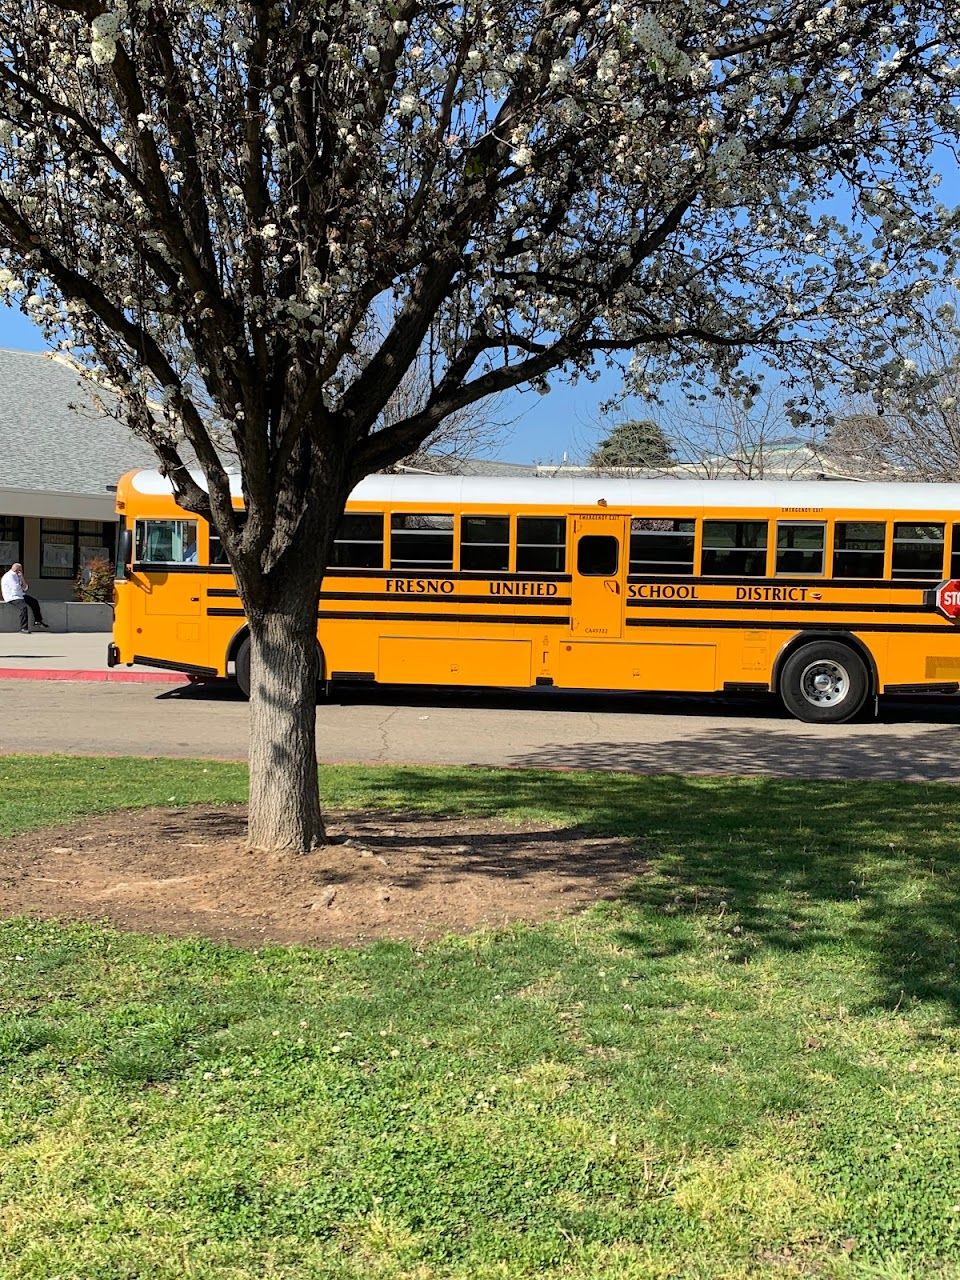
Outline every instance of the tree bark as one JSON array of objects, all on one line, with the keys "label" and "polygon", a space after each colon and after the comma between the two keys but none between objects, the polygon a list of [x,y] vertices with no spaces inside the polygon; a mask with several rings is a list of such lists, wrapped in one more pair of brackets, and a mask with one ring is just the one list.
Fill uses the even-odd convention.
[{"label": "tree bark", "polygon": [[251,654],[251,683],[249,709],[249,751],[250,783],[248,840],[252,848],[280,852],[308,852],[325,844],[325,832],[320,806],[315,737],[316,696],[319,674],[316,600],[301,601],[249,618]]}]

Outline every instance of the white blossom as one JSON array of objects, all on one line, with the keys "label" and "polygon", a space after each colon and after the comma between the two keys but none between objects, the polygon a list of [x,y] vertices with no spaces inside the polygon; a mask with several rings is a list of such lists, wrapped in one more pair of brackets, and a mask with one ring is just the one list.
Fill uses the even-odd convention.
[{"label": "white blossom", "polygon": [[117,34],[119,27],[119,13],[107,11],[96,16],[91,23],[91,55],[93,62],[97,65],[106,65],[113,62],[117,50]]}]

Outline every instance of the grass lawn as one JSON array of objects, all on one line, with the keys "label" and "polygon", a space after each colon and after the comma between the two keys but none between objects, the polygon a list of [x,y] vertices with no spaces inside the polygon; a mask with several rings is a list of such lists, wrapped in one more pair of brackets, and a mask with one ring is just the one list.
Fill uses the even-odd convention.
[{"label": "grass lawn", "polygon": [[[326,803],[339,807],[404,807],[543,820],[578,831],[634,836],[650,868],[623,899],[562,922],[445,940],[420,949],[391,942],[356,951],[246,950],[19,921],[0,923],[0,1277],[5,1280],[382,1280],[793,1276],[887,1278],[960,1277],[960,794],[952,787],[457,770],[324,769]],[[213,762],[0,758],[0,831],[4,836],[108,807],[243,799],[244,770]]]}]

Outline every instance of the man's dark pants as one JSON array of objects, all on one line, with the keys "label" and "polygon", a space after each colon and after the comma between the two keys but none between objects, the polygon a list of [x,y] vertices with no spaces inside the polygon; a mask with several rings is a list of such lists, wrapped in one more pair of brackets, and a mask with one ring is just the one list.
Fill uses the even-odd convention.
[{"label": "man's dark pants", "polygon": [[19,625],[21,631],[28,631],[28,606],[32,613],[34,624],[39,626],[43,621],[39,601],[31,595],[27,594],[20,600],[6,602],[19,607]]}]

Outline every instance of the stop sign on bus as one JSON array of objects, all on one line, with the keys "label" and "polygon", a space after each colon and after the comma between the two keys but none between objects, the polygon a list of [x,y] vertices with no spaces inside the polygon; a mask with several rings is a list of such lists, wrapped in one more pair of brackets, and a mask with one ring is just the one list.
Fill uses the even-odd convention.
[{"label": "stop sign on bus", "polygon": [[952,620],[960,619],[960,580],[952,579],[942,583],[936,590],[935,595],[936,608],[946,617]]}]

